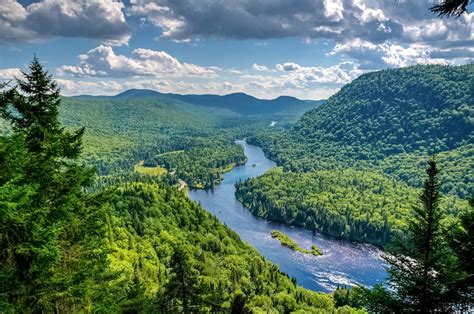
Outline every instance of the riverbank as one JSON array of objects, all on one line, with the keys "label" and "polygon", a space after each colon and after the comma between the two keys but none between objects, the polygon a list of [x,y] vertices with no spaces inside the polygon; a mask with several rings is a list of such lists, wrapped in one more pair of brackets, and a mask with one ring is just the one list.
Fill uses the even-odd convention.
[{"label": "riverbank", "polygon": [[[385,263],[381,256],[381,251],[371,245],[362,244],[339,240],[303,229],[264,220],[255,216],[235,198],[235,183],[259,176],[277,165],[265,156],[262,149],[254,145],[250,145],[244,141],[236,141],[243,146],[248,161],[244,165],[236,167],[224,175],[222,182],[212,190],[188,190],[189,197],[200,204],[238,234],[240,238],[254,247],[269,260],[279,266],[280,270],[297,279],[298,283],[304,287],[316,291],[327,292],[334,291],[338,285],[352,286],[358,284],[370,287],[385,280],[386,274],[384,267]],[[290,250],[270,236],[273,229],[288,235],[292,239],[302,248],[309,248],[315,243],[325,254],[316,258],[310,254],[303,254]]]}]

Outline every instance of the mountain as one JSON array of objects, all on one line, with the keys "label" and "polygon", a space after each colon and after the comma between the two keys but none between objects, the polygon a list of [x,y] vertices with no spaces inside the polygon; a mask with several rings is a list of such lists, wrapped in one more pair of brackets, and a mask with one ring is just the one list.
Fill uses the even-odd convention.
[{"label": "mountain", "polygon": [[323,105],[306,113],[296,125],[294,132],[310,142],[321,141],[328,141],[344,145],[367,147],[384,155],[389,155],[418,150],[431,153],[449,150],[474,141],[474,65],[453,67],[430,65],[432,66],[418,66],[374,72],[363,75],[343,88]]},{"label": "mountain", "polygon": [[418,188],[422,181],[419,175],[424,166],[422,162],[431,154],[436,153],[442,163],[443,192],[452,192],[463,198],[467,198],[474,193],[473,181],[474,157],[474,65],[452,66],[425,65],[379,71],[363,75],[346,86],[320,106],[307,112],[289,132],[268,132],[250,140],[257,144],[262,145],[269,156],[287,169],[298,171],[323,170],[328,169],[353,167],[378,169]]},{"label": "mountain", "polygon": [[468,207],[466,199],[474,196],[474,65],[450,67],[446,66],[429,65],[386,70],[365,74],[348,84],[318,108],[308,111],[291,130],[271,129],[249,139],[250,143],[262,146],[269,157],[281,165],[282,169],[269,172],[262,176],[238,184],[236,195],[254,214],[267,219],[304,227],[338,237],[384,245],[389,242],[392,235],[404,232],[411,208],[418,200],[419,190],[425,177],[426,160],[434,153],[440,170],[439,179],[444,198],[440,206],[453,218]]},{"label": "mountain", "polygon": [[[95,96],[101,98],[126,99],[133,99],[148,98],[171,101],[178,101],[186,103],[209,107],[216,107],[233,111],[242,115],[271,114],[278,114],[282,113],[293,114],[302,114],[306,111],[322,103],[322,101],[307,101],[288,96],[281,96],[275,99],[270,100],[257,98],[243,93],[235,93],[224,95],[214,95],[210,94],[198,95],[193,94],[185,95],[169,93],[161,93],[157,91],[145,89],[131,89],[114,96]],[[90,98],[94,96],[82,95],[73,98]]]}]

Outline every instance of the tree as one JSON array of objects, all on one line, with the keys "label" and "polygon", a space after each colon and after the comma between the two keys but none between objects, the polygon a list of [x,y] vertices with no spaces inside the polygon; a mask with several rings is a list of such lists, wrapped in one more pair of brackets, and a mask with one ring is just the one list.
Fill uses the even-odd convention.
[{"label": "tree", "polygon": [[164,306],[168,311],[186,313],[194,312],[199,307],[198,296],[198,272],[194,267],[192,258],[189,255],[188,250],[183,244],[177,244],[171,258],[171,272],[169,281],[165,288]]},{"label": "tree", "polygon": [[459,17],[463,14],[467,12],[467,7],[469,3],[469,0],[443,0],[440,4],[434,5],[429,9],[434,13],[438,14],[439,17],[444,17],[442,16],[451,17],[449,16]]},{"label": "tree", "polygon": [[[58,107],[61,101],[58,89],[52,78],[35,57],[29,67],[29,73],[23,72],[24,80],[17,79],[15,87],[8,89],[6,85],[0,95],[0,115],[10,127],[11,133],[0,138],[0,281],[7,284],[0,286],[0,301],[17,310],[49,311],[60,304],[65,310],[72,299],[80,298],[79,286],[82,282],[75,270],[76,262],[84,251],[84,245],[76,246],[85,235],[81,227],[88,223],[88,217],[95,215],[85,205],[82,189],[91,179],[92,170],[77,161],[81,148],[81,140],[84,129],[71,133],[62,128],[58,119]],[[70,290],[72,286],[78,287],[74,292]],[[70,256],[65,261],[66,250]],[[78,285],[72,285],[71,281],[75,281]],[[70,269],[63,273],[61,269]],[[95,224],[88,226],[94,228]]]},{"label": "tree", "polygon": [[390,264],[389,275],[389,282],[397,290],[397,297],[406,308],[411,308],[416,311],[433,311],[444,307],[442,296],[445,287],[442,282],[447,250],[442,235],[441,221],[445,214],[439,207],[440,195],[438,177],[439,172],[435,159],[430,159],[426,170],[427,176],[422,193],[420,196],[421,206],[416,206],[412,212],[412,218],[408,223],[408,238],[406,242],[397,241],[386,257],[386,261]]},{"label": "tree", "polygon": [[457,310],[462,311],[466,311],[474,306],[474,262],[472,257],[474,256],[474,198],[469,201],[470,205],[470,209],[460,215],[459,222],[448,236],[449,243],[456,258],[457,262],[455,266],[457,271],[457,277],[453,286],[450,290],[451,297],[454,301],[454,305],[458,307]]},{"label": "tree", "polygon": [[393,293],[380,286],[369,292],[368,301],[370,309],[382,309],[396,311],[401,307],[406,311],[422,312],[429,313],[437,311],[449,311],[453,306],[453,299],[449,292],[453,286],[457,273],[453,267],[453,261],[451,251],[444,237],[444,229],[441,222],[444,217],[444,212],[439,206],[440,197],[438,177],[439,172],[435,159],[430,159],[426,170],[427,176],[420,198],[421,206],[413,207],[412,216],[408,223],[407,237],[395,239],[385,258],[389,265],[388,274],[388,283],[393,289]]}]

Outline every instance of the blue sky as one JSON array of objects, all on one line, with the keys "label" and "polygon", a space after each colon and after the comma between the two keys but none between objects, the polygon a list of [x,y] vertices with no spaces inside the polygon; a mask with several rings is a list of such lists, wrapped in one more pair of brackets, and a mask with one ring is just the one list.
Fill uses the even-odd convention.
[{"label": "blue sky", "polygon": [[307,99],[327,98],[356,77],[366,72],[385,68],[434,63],[454,65],[472,63],[474,59],[474,13],[466,14],[457,19],[440,19],[432,15],[428,8],[436,1],[356,0],[133,0],[121,2],[112,0],[52,0],[30,1],[0,0],[0,81],[20,76],[19,70],[25,68],[35,53],[54,76],[65,95],[86,94],[115,94],[130,88],[148,88],[166,92],[223,94],[242,91],[258,97],[271,98],[284,94]]}]

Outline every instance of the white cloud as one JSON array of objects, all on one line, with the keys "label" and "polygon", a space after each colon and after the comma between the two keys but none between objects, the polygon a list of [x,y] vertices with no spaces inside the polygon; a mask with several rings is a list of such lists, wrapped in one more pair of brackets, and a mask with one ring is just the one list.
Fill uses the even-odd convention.
[{"label": "white cloud", "polygon": [[66,96],[75,95],[89,94],[94,95],[113,95],[118,93],[124,90],[124,86],[118,82],[110,80],[104,81],[85,81],[62,79],[57,79],[56,81],[61,89],[61,93]]},{"label": "white cloud", "polygon": [[346,61],[339,64],[328,67],[323,67],[319,66],[315,67],[307,67],[291,62],[276,65],[276,68],[280,71],[288,73],[280,77],[288,84],[293,84],[294,86],[305,87],[312,83],[329,84],[344,84],[348,83],[364,72],[359,69],[358,65],[350,61]]},{"label": "white cloud", "polygon": [[[433,0],[408,1],[380,0],[311,0],[288,1],[284,0],[262,1],[245,0],[233,1],[218,1],[206,0],[193,2],[166,0],[131,0],[129,14],[144,17],[163,31],[161,38],[176,40],[194,40],[204,37],[213,37],[237,39],[255,39],[259,40],[292,37],[298,37],[309,43],[317,39],[334,40],[336,47],[333,52],[354,59],[364,67],[385,67],[400,64],[411,64],[409,60],[440,63],[442,58],[436,58],[432,55],[443,55],[448,56],[447,51],[453,48],[458,48],[457,55],[466,52],[464,56],[458,56],[454,61],[445,57],[444,63],[474,62],[469,49],[474,47],[474,13],[464,15],[457,19],[440,19],[431,13],[429,9],[433,4]],[[375,47],[368,49],[366,44],[363,49],[353,46],[353,42],[367,43]],[[363,55],[362,50],[370,52],[379,51],[375,54]],[[428,56],[418,49],[424,46],[428,52]]]},{"label": "white cloud", "polygon": [[16,1],[12,0],[0,0],[0,42],[31,41],[36,41],[54,37],[80,37],[101,39],[110,44],[126,44],[130,37],[130,30],[126,22],[124,14],[124,4],[114,0],[77,0],[73,1],[65,0],[45,0],[33,3],[25,7]]},{"label": "white cloud", "polygon": [[[80,67],[84,73],[95,73],[95,75],[80,74],[80,78],[58,80],[64,95],[93,94],[113,95],[131,88],[141,88],[157,90],[161,92],[188,94],[225,94],[235,92],[244,92],[262,98],[273,98],[283,95],[289,95],[306,99],[321,99],[326,98],[337,92],[342,85],[349,82],[364,72],[354,62],[345,61],[335,65],[326,67],[319,67],[305,66],[292,62],[275,65],[275,70],[261,71],[262,75],[255,75],[243,74],[247,71],[223,70],[223,77],[210,77],[205,80],[196,81],[188,76],[158,76],[161,78],[142,78],[149,75],[136,75],[132,77],[128,75],[135,74],[141,67],[140,63],[136,64],[129,58],[122,59],[123,56],[115,56],[116,59],[107,61],[105,69]],[[114,67],[116,80],[100,80],[101,72],[109,74],[110,67]],[[122,65],[131,66],[132,70],[125,70]],[[84,60],[88,60],[85,56],[90,53],[80,57]]]},{"label": "white cloud", "polygon": [[132,57],[127,57],[123,55],[116,55],[111,46],[101,45],[79,56],[80,62],[79,66],[71,66],[67,65],[59,68],[58,75],[71,74],[77,76],[117,77],[148,76],[179,77],[186,76],[212,78],[218,76],[215,69],[207,68],[192,64],[182,62],[163,51],[158,51],[147,49],[139,48],[132,50]]},{"label": "white cloud", "polygon": [[277,64],[276,67],[279,71],[285,71],[289,72],[293,71],[297,71],[301,69],[301,66],[293,62],[286,62],[288,63],[281,64]]},{"label": "white cloud", "polygon": [[243,73],[242,71],[234,69],[229,69],[228,72],[232,74],[238,75],[242,75]]},{"label": "white cloud", "polygon": [[430,45],[413,43],[403,45],[391,43],[374,44],[370,42],[355,39],[344,44],[337,44],[328,55],[340,54],[344,54],[358,60],[365,68],[378,68],[386,66],[397,67],[403,67],[418,64],[449,64],[453,65],[467,63],[474,59],[474,51],[470,48],[464,48],[456,49],[450,48],[446,49],[434,47]]},{"label": "white cloud", "polygon": [[326,17],[328,17],[331,21],[335,22],[339,22],[343,19],[343,15],[344,7],[342,0],[325,0],[323,1],[323,5],[325,12]]},{"label": "white cloud", "polygon": [[17,78],[22,78],[22,74],[19,68],[6,68],[4,69],[0,69],[0,80],[4,80],[6,81],[11,80]]},{"label": "white cloud", "polygon": [[271,70],[267,67],[263,65],[259,65],[255,63],[252,66],[252,68],[256,71],[260,71],[265,72],[265,71],[267,72]]}]

